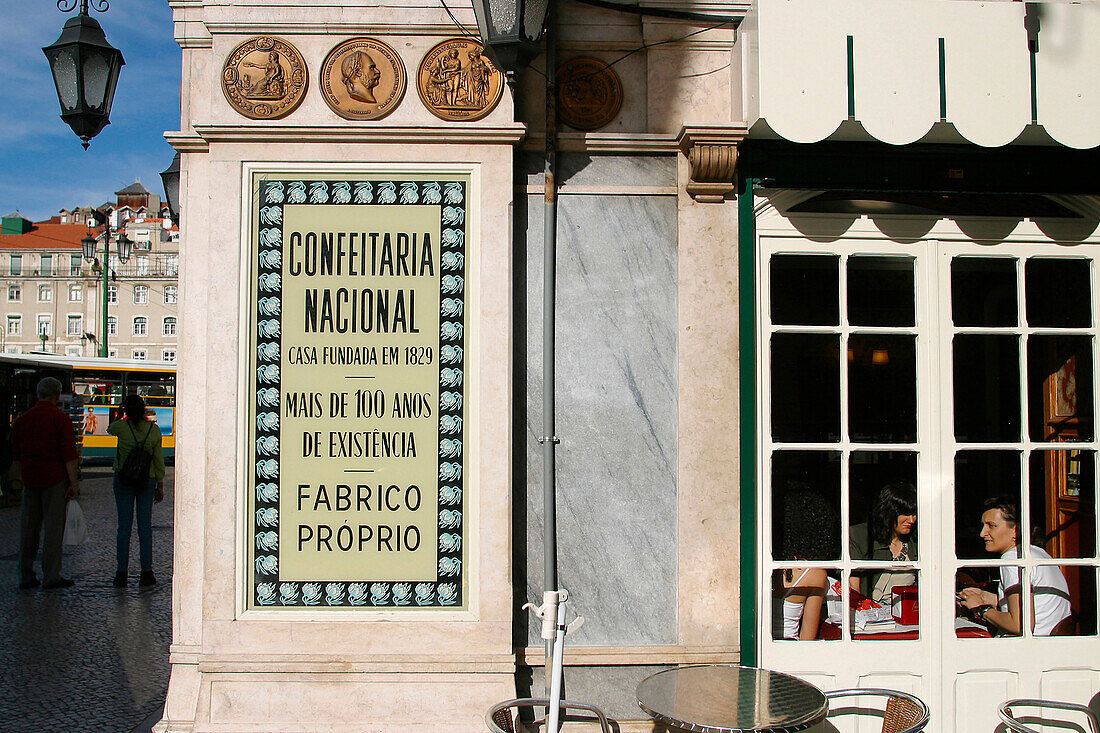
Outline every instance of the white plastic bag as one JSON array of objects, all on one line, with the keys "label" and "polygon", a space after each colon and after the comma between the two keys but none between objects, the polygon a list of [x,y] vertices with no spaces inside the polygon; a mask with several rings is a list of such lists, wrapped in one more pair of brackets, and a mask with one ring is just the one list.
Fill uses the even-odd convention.
[{"label": "white plastic bag", "polygon": [[69,499],[66,506],[66,517],[63,541],[64,545],[79,545],[84,543],[89,539],[85,517],[80,504],[76,499]]}]

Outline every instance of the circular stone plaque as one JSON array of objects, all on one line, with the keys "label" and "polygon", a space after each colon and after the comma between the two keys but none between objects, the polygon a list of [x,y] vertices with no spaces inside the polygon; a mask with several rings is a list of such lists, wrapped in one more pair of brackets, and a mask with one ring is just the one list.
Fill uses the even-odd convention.
[{"label": "circular stone plaque", "polygon": [[622,85],[616,72],[598,59],[587,57],[576,57],[559,66],[556,74],[557,90],[557,109],[559,118],[568,125],[580,130],[594,130],[609,124],[620,111],[623,99]]},{"label": "circular stone plaque", "polygon": [[244,41],[231,52],[223,64],[222,81],[223,93],[232,107],[242,115],[252,119],[278,119],[291,113],[301,102],[305,95],[308,77],[304,59],[295,47],[282,39],[266,36],[258,36]]},{"label": "circular stone plaque", "polygon": [[479,42],[466,38],[456,38],[439,43],[426,54],[420,63],[417,75],[417,90],[422,101],[432,113],[441,119],[455,121],[471,121],[483,118],[493,110],[503,94],[504,77],[483,54],[483,47]]},{"label": "circular stone plaque", "polygon": [[376,120],[385,117],[401,103],[406,87],[406,74],[402,61],[394,49],[382,41],[370,38],[356,38],[345,41],[332,49],[325,59],[320,74],[320,84],[324,100],[332,110],[342,117],[354,120]]}]

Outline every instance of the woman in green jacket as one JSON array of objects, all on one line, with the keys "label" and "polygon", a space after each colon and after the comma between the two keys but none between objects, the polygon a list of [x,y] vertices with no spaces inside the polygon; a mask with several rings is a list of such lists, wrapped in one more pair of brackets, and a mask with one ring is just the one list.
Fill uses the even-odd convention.
[{"label": "woman in green jacket", "polygon": [[[152,539],[151,516],[152,505],[164,500],[163,485],[165,473],[161,431],[155,421],[147,418],[145,401],[137,394],[127,396],[123,403],[125,419],[113,422],[107,428],[108,433],[118,438],[118,448],[113,466],[114,474],[113,488],[118,516],[116,553],[117,571],[113,582],[116,587],[126,587],[132,526],[136,509],[141,574],[139,586],[150,586],[157,583],[152,568]],[[128,457],[137,445],[150,454],[149,476],[135,484],[129,483],[119,474]]]}]

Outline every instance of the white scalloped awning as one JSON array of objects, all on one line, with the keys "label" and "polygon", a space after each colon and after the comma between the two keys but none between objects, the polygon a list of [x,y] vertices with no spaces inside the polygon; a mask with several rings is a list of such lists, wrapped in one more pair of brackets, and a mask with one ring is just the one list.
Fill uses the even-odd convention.
[{"label": "white scalloped awning", "polygon": [[964,138],[981,146],[1000,146],[1015,142],[1057,142],[1076,149],[1100,146],[1100,2],[1045,2],[1035,5],[1039,14],[1038,51],[1035,55],[1035,117],[1033,121],[1031,58],[1023,2],[963,0],[757,0],[744,21],[735,54],[743,70],[742,108],[753,135],[776,135],[798,143],[863,136],[895,144]]}]

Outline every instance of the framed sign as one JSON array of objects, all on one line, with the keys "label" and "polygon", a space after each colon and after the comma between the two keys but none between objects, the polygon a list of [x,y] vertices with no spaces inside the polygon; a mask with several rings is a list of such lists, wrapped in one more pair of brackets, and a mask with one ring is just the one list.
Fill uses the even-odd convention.
[{"label": "framed sign", "polygon": [[250,182],[247,321],[250,355],[246,363],[248,443],[244,450],[248,508],[248,608],[304,608],[463,609],[467,607],[468,401],[467,255],[470,173],[411,172],[395,169],[376,172],[252,172]]}]

